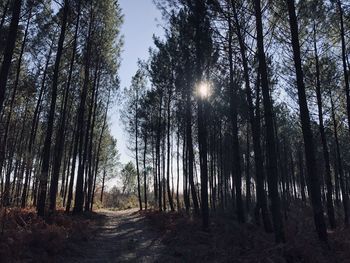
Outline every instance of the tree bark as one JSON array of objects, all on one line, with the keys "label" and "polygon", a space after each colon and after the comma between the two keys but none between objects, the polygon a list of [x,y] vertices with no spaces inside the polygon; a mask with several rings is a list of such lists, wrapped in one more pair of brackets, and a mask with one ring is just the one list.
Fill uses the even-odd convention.
[{"label": "tree bark", "polygon": [[311,198],[314,214],[314,219],[318,235],[321,240],[327,242],[327,232],[323,212],[323,208],[321,198],[320,184],[316,165],[314,144],[310,121],[309,111],[306,97],[300,53],[300,49],[297,17],[296,16],[294,0],[287,0],[289,19],[292,42],[293,54],[297,80],[298,96],[303,137],[304,141],[305,152]]},{"label": "tree bark", "polygon": [[86,154],[84,142],[84,134],[87,134],[86,129],[88,128],[84,126],[85,114],[85,106],[87,98],[90,81],[90,69],[91,63],[90,59],[91,53],[91,42],[93,19],[93,2],[91,2],[90,11],[90,19],[89,23],[88,36],[86,40],[86,48],[84,62],[84,81],[81,93],[81,97],[80,104],[78,110],[77,117],[78,129],[77,131],[79,139],[78,146],[78,157],[79,155],[78,169],[76,187],[75,196],[75,200],[73,212],[76,213],[80,213],[83,211],[84,197],[84,173],[86,161]]},{"label": "tree bark", "polygon": [[[252,91],[250,85],[249,69],[247,60],[246,55],[246,45],[242,36],[241,27],[239,23],[235,2],[232,0],[231,1],[232,8],[236,30],[235,31],[238,39],[243,68],[244,80],[245,80],[246,94],[249,112],[249,119],[252,131],[253,146],[255,166],[255,171],[257,182],[256,190],[257,194],[257,202],[255,210],[256,217],[255,220],[259,222],[258,218],[261,210],[264,228],[266,232],[272,232],[272,224],[268,214],[268,210],[266,196],[263,184],[264,182],[264,171],[262,155],[261,151],[260,134],[260,115],[255,117],[252,95]],[[256,108],[260,108],[259,99],[259,92],[257,92],[257,99]],[[260,74],[258,73],[257,85],[257,89],[259,89],[260,83]]]},{"label": "tree bark", "polygon": [[140,173],[139,169],[138,146],[138,123],[139,122],[138,115],[138,110],[139,104],[138,106],[139,100],[139,95],[137,90],[136,92],[135,111],[135,120],[134,118],[135,126],[135,154],[136,160],[135,158],[136,163],[137,179],[137,189],[138,193],[139,209],[142,210],[141,188]]},{"label": "tree bark", "polygon": [[167,107],[167,188],[169,203],[172,212],[173,210],[174,212],[174,206],[173,199],[171,194],[170,183],[170,160],[171,156],[170,147],[170,127],[171,105],[171,88],[169,88],[168,100]]},{"label": "tree bark", "polygon": [[232,37],[232,25],[230,17],[228,20],[229,32],[228,48],[229,66],[229,87],[231,116],[231,120],[233,141],[233,158],[232,167],[234,179],[232,180],[235,182],[236,204],[237,217],[239,222],[242,223],[245,221],[243,203],[241,189],[242,188],[241,181],[241,171],[240,148],[238,134],[238,111],[237,113],[238,101],[237,97],[238,95],[238,87],[234,80],[233,58]]},{"label": "tree bark", "polygon": [[262,19],[261,11],[260,0],[255,0],[255,14],[256,18],[257,40],[259,66],[259,70],[261,77],[261,84],[263,97],[264,113],[266,129],[267,155],[268,160],[267,165],[268,176],[269,194],[271,201],[271,206],[275,236],[275,241],[278,243],[285,241],[285,235],[283,229],[283,224],[282,220],[280,199],[278,191],[278,171],[277,164],[276,143],[274,135],[273,116],[273,107],[270,95],[266,60],[264,48],[264,39]]},{"label": "tree bark", "polygon": [[349,224],[349,197],[348,192],[346,189],[345,178],[340,150],[340,148],[338,136],[338,127],[335,114],[334,104],[332,96],[332,94],[330,94],[331,104],[331,114],[333,123],[334,135],[334,136],[336,147],[337,165],[339,180],[342,197],[344,213],[344,223],[347,227]]},{"label": "tree bark", "polygon": [[348,122],[349,132],[350,130],[350,88],[349,77],[347,61],[346,46],[345,38],[344,19],[344,15],[341,0],[337,0],[336,2],[338,9],[339,14],[340,30],[341,43],[342,55],[342,59],[343,71],[345,88],[346,100],[346,108],[347,112]]},{"label": "tree bark", "polygon": [[56,200],[58,185],[59,174],[61,165],[62,157],[65,141],[64,136],[65,138],[65,130],[67,115],[67,107],[70,88],[73,70],[75,59],[77,40],[79,27],[80,15],[80,7],[81,1],[78,1],[78,7],[77,20],[76,22],[74,38],[72,50],[72,55],[71,59],[66,87],[64,93],[62,112],[59,121],[59,125],[56,137],[54,149],[54,157],[52,175],[50,183],[50,204],[49,209],[53,212],[56,208]]},{"label": "tree bark", "polygon": [[12,7],[12,16],[8,35],[1,68],[0,75],[0,113],[3,109],[3,105],[7,83],[9,73],[12,62],[12,58],[16,44],[16,41],[20,16],[21,8],[22,4],[22,0],[14,0]]},{"label": "tree bark", "polygon": [[[17,91],[19,83],[19,79],[21,70],[22,61],[27,40],[32,10],[31,8],[30,8],[26,24],[23,40],[21,46],[16,73],[16,75],[11,97],[10,100],[8,115],[6,119],[5,129],[5,133],[3,138],[2,141],[2,149],[0,155],[1,155],[0,160],[0,175],[2,172],[8,141],[8,137],[13,109]],[[4,200],[4,205],[9,205],[9,191],[8,186],[9,185],[5,184]],[[6,179],[9,183],[9,178],[8,180]]]},{"label": "tree bark", "polygon": [[65,38],[66,30],[69,8],[69,4],[68,0],[65,0],[64,2],[62,22],[60,35],[58,44],[55,64],[54,69],[54,73],[52,83],[52,87],[51,102],[49,111],[48,116],[48,122],[42,155],[43,153],[43,158],[40,178],[39,181],[39,191],[37,211],[39,216],[44,216],[46,200],[47,185],[49,173],[50,159],[51,154],[50,154],[54,121],[55,110],[56,106],[57,93],[59,70],[60,64],[63,51],[63,47]]},{"label": "tree bark", "polygon": [[144,144],[143,161],[143,166],[144,184],[144,194],[145,210],[147,210],[147,178],[146,163],[147,145],[147,131],[145,131],[144,136]]},{"label": "tree bark", "polygon": [[321,90],[320,71],[319,64],[319,60],[317,46],[316,29],[316,25],[314,22],[314,48],[315,56],[316,78],[316,93],[318,109],[319,128],[321,137],[322,146],[325,165],[325,175],[327,191],[326,200],[327,198],[327,211],[329,223],[331,228],[334,229],[336,225],[335,220],[333,201],[332,195],[333,193],[333,188],[331,175],[330,164],[329,151],[325,131],[324,127],[323,114],[323,110]]}]

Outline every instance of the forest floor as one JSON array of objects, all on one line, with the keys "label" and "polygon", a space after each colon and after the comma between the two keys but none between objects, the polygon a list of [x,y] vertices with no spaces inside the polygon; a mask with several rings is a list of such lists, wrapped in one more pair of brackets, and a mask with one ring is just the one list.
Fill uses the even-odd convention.
[{"label": "forest floor", "polygon": [[235,219],[233,213],[217,213],[211,216],[210,232],[202,231],[200,218],[194,217],[185,213],[171,212],[159,212],[151,210],[141,212],[136,209],[130,209],[122,211],[111,211],[103,210],[78,216],[67,215],[60,211],[45,221],[37,217],[34,210],[27,209],[23,210],[15,209],[7,211],[6,218],[0,238],[0,262],[33,262],[38,263],[45,262],[62,262],[66,263],[79,262],[208,262],[260,263],[283,262],[308,262],[312,263],[335,262],[350,262],[350,229],[342,227],[340,221],[335,231],[329,231],[329,248],[326,247],[318,241],[314,228],[311,209],[307,206],[293,205],[285,222],[286,243],[275,245],[273,234],[266,234],[261,227],[255,226],[248,217],[248,223],[238,224]]},{"label": "forest floor", "polygon": [[147,218],[138,212],[138,209],[129,209],[122,211],[113,211],[101,210],[97,212],[102,216],[100,223],[94,227],[97,234],[95,238],[85,242],[72,243],[68,251],[63,256],[56,258],[57,262],[63,262],[67,263],[74,262],[99,262],[103,263],[116,262],[160,262],[160,257],[168,262],[173,262],[171,256],[167,257],[165,252],[165,247],[161,241],[159,233],[153,230],[150,224],[146,222]]},{"label": "forest floor", "polygon": [[1,217],[4,231],[0,231],[0,263],[6,263],[19,262],[49,263],[98,262],[104,263],[115,262],[165,262],[175,262],[171,255],[168,257],[159,232],[154,230],[147,218],[136,209],[131,209],[120,211],[112,211],[102,210],[92,213],[86,213],[82,215],[66,215],[62,210],[44,220],[36,216],[35,209],[14,209],[6,210],[6,216]]},{"label": "forest floor", "polygon": [[312,211],[310,207],[301,203],[289,204],[289,211],[284,212],[285,220],[284,228],[287,243],[275,244],[273,233],[266,233],[263,229],[252,222],[252,218],[248,218],[245,224],[238,224],[233,213],[222,213],[218,211],[211,216],[210,230],[206,232],[202,231],[200,219],[184,213],[171,212],[165,213],[153,211],[143,212],[151,225],[160,232],[162,242],[167,250],[166,254],[174,256],[178,259],[174,262],[223,262],[246,263],[341,263],[350,263],[350,228],[343,226],[341,213],[338,214],[337,230],[328,230],[328,246],[318,240],[315,230]]}]

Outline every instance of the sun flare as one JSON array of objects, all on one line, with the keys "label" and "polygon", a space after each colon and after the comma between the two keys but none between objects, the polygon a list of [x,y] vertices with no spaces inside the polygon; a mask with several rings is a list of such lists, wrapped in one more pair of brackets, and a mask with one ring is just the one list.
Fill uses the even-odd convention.
[{"label": "sun flare", "polygon": [[199,83],[197,87],[198,96],[202,98],[207,98],[209,97],[211,93],[211,89],[210,84],[209,82],[204,81],[200,83]]}]

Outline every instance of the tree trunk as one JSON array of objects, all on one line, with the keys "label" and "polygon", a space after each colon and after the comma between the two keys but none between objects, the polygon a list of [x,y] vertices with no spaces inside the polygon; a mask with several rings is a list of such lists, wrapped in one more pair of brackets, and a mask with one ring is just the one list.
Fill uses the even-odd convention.
[{"label": "tree trunk", "polygon": [[348,121],[349,130],[350,132],[350,87],[348,69],[347,61],[346,46],[345,38],[344,19],[344,15],[341,0],[337,0],[336,2],[338,9],[339,14],[341,45],[342,53],[342,57],[343,71],[345,88],[346,100],[346,105]]},{"label": "tree trunk", "polygon": [[88,32],[88,36],[86,40],[86,46],[84,66],[84,81],[81,93],[81,98],[77,116],[78,129],[77,131],[79,139],[78,148],[78,157],[79,155],[78,169],[76,186],[75,197],[74,210],[73,208],[74,213],[80,213],[83,211],[84,197],[84,173],[86,161],[86,151],[84,151],[85,146],[84,143],[84,134],[89,134],[86,132],[87,127],[84,127],[85,113],[85,106],[87,98],[90,81],[90,66],[91,44],[91,40],[93,20],[93,2],[91,2],[90,11],[90,19]]},{"label": "tree trunk", "polygon": [[58,44],[55,64],[54,69],[54,73],[52,83],[52,89],[50,109],[48,115],[48,122],[44,145],[42,155],[43,153],[43,158],[40,178],[39,181],[39,194],[37,210],[39,216],[44,216],[46,199],[47,185],[49,173],[50,159],[50,154],[52,137],[54,122],[57,93],[58,82],[59,72],[60,63],[63,51],[63,47],[65,38],[67,21],[68,16],[69,8],[68,0],[65,0],[63,10],[63,15],[60,35]]},{"label": "tree trunk", "polygon": [[255,0],[255,12],[256,20],[257,38],[257,42],[259,65],[259,70],[261,77],[261,82],[263,98],[265,122],[266,127],[267,159],[268,157],[267,168],[268,174],[269,194],[271,201],[271,206],[275,236],[276,243],[284,242],[285,238],[282,219],[280,199],[278,191],[278,170],[277,166],[276,143],[274,135],[273,116],[273,107],[270,95],[266,59],[264,49],[264,41],[263,26],[262,22],[260,0]]},{"label": "tree trunk", "polygon": [[[260,137],[260,116],[255,116],[254,112],[254,108],[251,89],[250,84],[249,71],[248,64],[246,56],[246,45],[242,35],[237,13],[235,1],[231,0],[236,29],[235,31],[239,42],[240,52],[242,60],[244,78],[245,82],[247,102],[248,102],[249,116],[250,123],[252,131],[253,143],[254,158],[255,164],[255,171],[257,182],[256,190],[257,194],[256,216],[255,220],[259,222],[258,217],[260,213],[259,210],[261,210],[262,217],[264,226],[266,232],[272,232],[272,224],[269,217],[268,212],[266,196],[263,184],[264,180],[264,172],[262,155],[261,150]],[[256,106],[257,110],[260,107],[259,102],[259,92],[257,92],[257,101]],[[260,83],[260,74],[258,73],[257,85],[257,89],[259,89]]]},{"label": "tree trunk", "polygon": [[349,198],[348,191],[346,191],[345,178],[342,161],[340,150],[338,135],[338,127],[335,114],[334,105],[332,97],[332,94],[330,94],[331,104],[331,114],[333,123],[334,135],[335,142],[336,146],[337,166],[340,185],[341,192],[342,196],[343,205],[344,213],[344,223],[347,227],[349,224]]},{"label": "tree trunk", "polygon": [[139,105],[138,104],[139,102],[138,91],[135,92],[137,92],[135,106],[135,147],[136,166],[137,176],[137,187],[138,193],[139,209],[142,210],[141,187],[140,174],[139,168],[138,147],[138,120],[138,109]]},{"label": "tree trunk", "polygon": [[179,167],[180,165],[179,157],[180,155],[180,128],[178,128],[177,133],[177,178],[176,195],[177,209],[179,212],[180,208],[179,190],[180,169]]},{"label": "tree trunk", "polygon": [[315,157],[313,136],[311,128],[310,119],[305,90],[300,52],[300,48],[298,32],[298,24],[295,9],[295,5],[294,0],[287,0],[290,28],[291,32],[293,53],[296,73],[300,114],[305,150],[306,162],[308,174],[311,198],[314,214],[314,219],[318,235],[321,240],[327,242],[327,232],[323,212],[323,208],[321,200],[321,195],[319,178],[317,172]]},{"label": "tree trunk", "polygon": [[147,210],[147,178],[146,163],[147,145],[147,131],[145,131],[144,138],[144,145],[143,162],[143,166],[144,184],[144,194],[145,210]]},{"label": "tree trunk", "polygon": [[[25,31],[23,39],[19,56],[18,63],[16,71],[16,75],[9,107],[8,115],[6,119],[5,129],[5,133],[2,142],[2,149],[0,155],[1,155],[0,160],[0,175],[2,172],[2,170],[6,153],[8,141],[8,137],[13,110],[18,86],[21,69],[22,61],[27,40],[32,10],[31,8],[30,8],[26,24]],[[9,193],[5,183],[4,201],[4,205],[9,205]]]},{"label": "tree trunk", "polygon": [[21,8],[22,4],[22,0],[14,0],[12,7],[12,16],[10,24],[9,31],[6,43],[0,74],[0,113],[3,109],[3,105],[9,72],[12,61],[12,58],[16,44],[16,41],[18,29],[18,24],[19,24]]},{"label": "tree trunk", "polygon": [[73,128],[73,130],[71,138],[71,142],[69,148],[69,152],[67,158],[68,159],[67,164],[68,169],[65,171],[63,172],[66,172],[66,180],[63,193],[63,207],[66,207],[67,202],[66,204],[68,190],[69,186],[70,178],[70,172],[72,168],[71,167],[71,161],[73,154],[74,145],[76,134],[76,129]]},{"label": "tree trunk", "polygon": [[301,192],[302,201],[305,203],[306,202],[305,185],[304,169],[303,158],[303,154],[301,149],[298,150],[299,166],[299,176]]},{"label": "tree trunk", "polygon": [[[107,118],[109,106],[110,100],[110,94],[111,90],[109,88],[108,92],[108,96],[107,98],[106,109],[104,115],[103,123],[101,131],[99,138],[98,146],[97,151],[96,158],[95,175],[95,179],[97,176],[98,171],[99,159],[100,153],[102,140],[104,132],[106,128],[107,122]],[[103,187],[101,191],[101,196],[100,200],[102,204],[103,201],[103,194],[105,177],[106,175],[104,170],[103,179],[103,183],[102,185]]]},{"label": "tree trunk", "polygon": [[247,126],[247,137],[246,156],[246,207],[247,211],[250,211],[251,197],[251,187],[250,168],[250,138],[249,134],[248,125]]},{"label": "tree trunk", "polygon": [[316,77],[316,93],[318,110],[319,128],[320,132],[323,151],[324,160],[325,164],[325,175],[327,191],[327,197],[326,195],[327,203],[327,212],[330,226],[333,230],[336,226],[335,219],[333,201],[332,195],[333,191],[333,187],[332,182],[330,166],[329,151],[326,138],[323,119],[323,110],[322,101],[321,88],[320,73],[318,53],[317,46],[316,29],[316,25],[314,21],[314,49],[315,55]]},{"label": "tree trunk", "polygon": [[171,107],[171,88],[169,88],[168,100],[167,107],[167,188],[169,203],[172,212],[174,209],[173,199],[171,194],[170,183],[170,165],[171,151],[170,138],[170,121],[171,111],[170,113]]},{"label": "tree trunk", "polygon": [[79,123],[76,122],[77,124],[75,128],[76,129],[74,132],[75,134],[73,142],[72,140],[73,146],[73,150],[71,166],[71,172],[68,190],[67,202],[66,207],[66,213],[69,213],[73,196],[73,188],[75,175],[76,161],[78,150],[79,139],[81,136],[79,133]]},{"label": "tree trunk", "polygon": [[230,113],[231,120],[233,140],[233,160],[232,165],[233,175],[235,183],[236,201],[236,208],[238,221],[242,224],[245,220],[244,215],[243,203],[241,191],[241,171],[240,148],[238,134],[238,116],[237,107],[238,99],[237,101],[238,91],[238,85],[234,81],[233,57],[232,40],[232,25],[230,17],[228,21],[229,29],[228,51],[229,63],[229,85],[230,103],[231,115]]},{"label": "tree trunk", "polygon": [[[93,161],[92,157],[93,145],[93,140],[94,130],[96,118],[96,114],[98,98],[100,79],[99,65],[99,61],[97,61],[96,65],[95,74],[92,93],[91,96],[90,109],[89,116],[90,114],[89,121],[89,125],[90,135],[86,137],[86,148],[88,156],[87,173],[87,196],[85,202],[85,211],[90,211],[90,209],[92,202],[92,198],[93,186],[94,178],[92,169]],[[92,121],[90,126],[90,120],[92,116]]]},{"label": "tree trunk", "polygon": [[186,133],[186,127],[184,132],[183,147],[183,161],[182,159],[183,167],[183,188],[184,198],[184,202],[186,213],[189,213],[190,205],[190,200],[188,188],[188,151]]},{"label": "tree trunk", "polygon": [[65,138],[65,131],[67,110],[67,106],[73,70],[75,59],[77,40],[79,27],[80,15],[80,6],[81,0],[78,3],[78,9],[76,25],[74,38],[72,50],[72,55],[71,59],[66,87],[64,94],[63,101],[62,113],[59,120],[59,125],[56,137],[54,151],[54,159],[53,166],[52,175],[50,183],[50,205],[49,207],[50,211],[54,211],[56,208],[56,200],[58,185],[59,174],[61,165],[62,157],[65,141],[64,136]]},{"label": "tree trunk", "polygon": [[100,201],[103,205],[103,197],[105,185],[106,171],[104,168],[103,173],[102,182],[101,193],[100,197]]}]

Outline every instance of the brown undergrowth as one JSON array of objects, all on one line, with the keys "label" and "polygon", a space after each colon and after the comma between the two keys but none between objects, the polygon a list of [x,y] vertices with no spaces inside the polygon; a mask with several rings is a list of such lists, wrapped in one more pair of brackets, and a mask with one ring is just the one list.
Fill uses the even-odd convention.
[{"label": "brown undergrowth", "polygon": [[55,258],[69,249],[68,245],[72,242],[83,242],[91,238],[95,235],[93,226],[98,222],[99,215],[92,213],[81,215],[67,215],[62,211],[58,211],[44,220],[36,215],[35,210],[31,209],[24,209],[13,208],[2,210],[0,220],[1,225],[0,240],[0,262],[55,262]]},{"label": "brown undergrowth", "polygon": [[202,232],[200,219],[183,213],[171,212],[165,213],[154,211],[143,212],[151,225],[161,234],[163,242],[169,251],[167,252],[179,259],[178,262],[228,262],[251,263],[259,262],[263,263],[282,262],[292,263],[297,262],[317,263],[330,262],[350,262],[350,229],[344,228],[339,221],[337,229],[333,231],[329,231],[329,245],[327,246],[319,241],[315,232],[314,227],[312,213],[310,207],[300,204],[292,204],[286,214],[287,216],[284,223],[287,243],[281,244],[275,244],[273,233],[268,234],[260,227],[252,223],[238,224],[234,217],[229,214],[216,213],[211,216],[210,232]]}]

